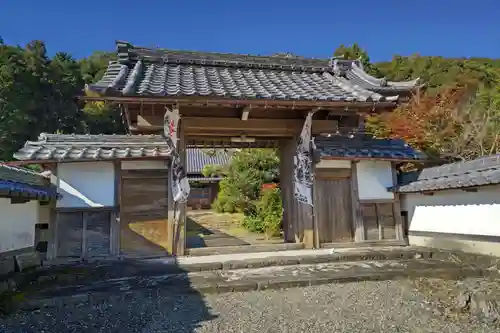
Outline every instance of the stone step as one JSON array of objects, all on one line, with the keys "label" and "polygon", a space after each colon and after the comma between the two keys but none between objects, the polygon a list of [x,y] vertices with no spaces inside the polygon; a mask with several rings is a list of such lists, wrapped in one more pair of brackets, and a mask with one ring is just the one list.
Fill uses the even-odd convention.
[{"label": "stone step", "polygon": [[45,288],[23,293],[22,297],[13,297],[17,302],[16,307],[26,310],[30,310],[48,307],[62,307],[72,303],[86,302],[107,299],[130,292],[131,297],[138,297],[135,293],[158,288],[172,290],[172,293],[197,293],[201,294],[285,288],[306,286],[322,284],[372,280],[384,280],[401,278],[432,277],[455,279],[470,276],[483,276],[490,273],[481,269],[444,260],[428,259],[401,259],[399,260],[379,260],[323,263],[315,264],[304,264],[255,268],[175,273],[153,276],[134,276],[111,279],[56,288]]},{"label": "stone step", "polygon": [[237,246],[221,246],[190,248],[186,249],[186,254],[190,256],[208,256],[230,254],[250,253],[261,252],[275,252],[295,250],[299,250],[304,248],[303,244],[297,243],[273,243],[269,244],[265,244]]},{"label": "stone step", "polygon": [[159,276],[167,274],[207,271],[230,270],[306,264],[315,264],[335,262],[378,260],[425,259],[432,258],[435,252],[434,250],[425,248],[397,247],[390,247],[386,248],[368,248],[301,250],[270,252],[248,253],[176,258],[170,257],[149,259],[84,262],[44,268],[35,272],[29,277],[29,281],[35,281],[39,284],[50,283],[60,285],[75,283],[86,283],[103,280],[135,276]]},{"label": "stone step", "polygon": [[388,247],[386,248],[361,248],[301,250],[231,254],[194,257],[184,257],[178,258],[168,257],[149,259],[135,259],[77,262],[49,266],[30,272],[25,272],[17,277],[17,283],[21,285],[25,282],[41,284],[48,283],[60,285],[71,283],[96,281],[108,279],[135,276],[151,276],[178,273],[204,271],[227,270],[308,264],[315,264],[333,262],[374,260],[421,259],[431,258],[437,254],[435,250],[424,248],[400,247]]}]

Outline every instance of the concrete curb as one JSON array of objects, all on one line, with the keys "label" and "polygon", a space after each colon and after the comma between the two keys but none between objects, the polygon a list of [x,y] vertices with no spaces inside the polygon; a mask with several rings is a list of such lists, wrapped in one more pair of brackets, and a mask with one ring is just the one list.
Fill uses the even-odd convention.
[{"label": "concrete curb", "polygon": [[429,259],[433,257],[433,250],[403,250],[382,251],[380,250],[367,250],[348,252],[314,255],[292,256],[281,256],[251,259],[211,262],[205,263],[179,264],[170,272],[174,273],[177,268],[178,272],[197,272],[223,270],[248,269],[255,268],[261,268],[273,266],[284,266],[341,262],[371,261],[376,260],[391,260],[414,259]]},{"label": "concrete curb", "polygon": [[[328,263],[379,260],[429,259],[434,257],[434,251],[427,249],[402,249],[387,250],[354,250],[350,252],[337,252],[326,254],[322,253],[317,255],[307,254],[309,255],[272,256],[261,258],[256,258],[221,261],[217,260],[206,262],[185,263],[172,261],[163,261],[159,259],[142,261],[138,260],[131,260],[117,261],[97,264],[93,263],[56,266],[13,276],[12,281],[18,288],[23,289],[23,285],[28,283],[32,286],[34,282],[42,287],[51,284],[56,284],[60,286],[77,283],[89,283],[89,276],[96,272],[94,279],[98,281],[105,279],[136,276],[155,276],[167,274],[173,274],[227,270],[261,268],[275,266],[284,266]],[[115,271],[118,276],[100,276],[100,269]],[[125,273],[118,273],[124,266],[128,266]],[[117,269],[113,270],[115,265]]]},{"label": "concrete curb", "polygon": [[425,269],[418,271],[397,270],[374,272],[361,272],[353,275],[346,272],[337,273],[327,277],[323,276],[297,277],[292,276],[279,278],[266,281],[257,281],[250,279],[245,280],[201,283],[192,283],[188,282],[172,285],[160,286],[154,285],[144,288],[121,291],[93,292],[47,298],[42,298],[22,301],[17,304],[17,310],[31,311],[46,308],[63,307],[84,302],[98,302],[107,300],[111,297],[137,297],[138,292],[160,288],[164,290],[170,290],[174,293],[189,294],[212,294],[232,292],[240,292],[303,287],[335,283],[344,283],[366,281],[379,281],[421,277],[456,279],[475,276],[488,276],[492,272],[470,268],[452,268],[448,267],[440,269]]}]

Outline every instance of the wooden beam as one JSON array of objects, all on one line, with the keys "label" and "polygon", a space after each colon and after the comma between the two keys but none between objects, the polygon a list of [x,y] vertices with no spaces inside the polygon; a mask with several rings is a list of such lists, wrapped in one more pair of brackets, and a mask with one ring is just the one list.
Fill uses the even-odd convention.
[{"label": "wooden beam", "polygon": [[244,107],[242,111],[241,120],[246,121],[247,121],[251,110],[251,107],[247,106],[245,107]]},{"label": "wooden beam", "polygon": [[398,104],[395,102],[379,102],[339,101],[306,101],[284,100],[258,99],[231,99],[209,98],[196,96],[190,97],[148,97],[126,96],[78,96],[77,99],[85,101],[105,101],[117,103],[131,103],[154,104],[178,104],[183,106],[194,105],[201,105],[206,106],[210,105],[221,106],[234,106],[238,107],[247,106],[276,107],[307,108],[321,107],[324,108],[344,106],[355,107],[362,107],[378,109],[389,108],[393,108]]},{"label": "wooden beam", "polygon": [[[298,135],[303,125],[303,120],[299,119],[251,119],[243,120],[235,118],[215,118],[193,117],[183,117],[183,127],[185,135],[212,136],[238,136],[244,133],[250,136],[290,137]],[[154,116],[138,115],[134,129],[141,131],[159,131],[163,129],[163,118]],[[315,134],[336,132],[338,128],[338,120],[312,120],[312,133]]]}]

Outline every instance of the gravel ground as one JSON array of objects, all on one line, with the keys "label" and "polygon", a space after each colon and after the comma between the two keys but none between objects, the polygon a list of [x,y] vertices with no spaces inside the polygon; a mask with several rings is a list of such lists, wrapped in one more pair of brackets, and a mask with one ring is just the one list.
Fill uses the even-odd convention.
[{"label": "gravel ground", "polygon": [[454,320],[439,315],[425,308],[423,297],[409,281],[388,281],[386,282],[364,282],[327,285],[314,287],[241,293],[232,293],[202,297],[196,294],[188,295],[173,295],[161,290],[138,292],[132,295],[115,295],[102,302],[69,306],[62,309],[49,309],[40,311],[19,313],[5,318],[0,318],[0,332],[55,332],[59,333],[72,332],[171,332],[179,333],[196,332],[258,332],[319,333],[344,332],[348,333],[361,332],[422,332],[477,332],[500,333],[500,328],[490,325],[458,319]]}]

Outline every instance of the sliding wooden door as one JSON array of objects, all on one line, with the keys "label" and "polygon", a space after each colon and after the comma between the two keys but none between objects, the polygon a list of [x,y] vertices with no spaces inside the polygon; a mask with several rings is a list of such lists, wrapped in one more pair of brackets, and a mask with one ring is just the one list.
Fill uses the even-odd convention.
[{"label": "sliding wooden door", "polygon": [[162,255],[167,254],[168,232],[168,202],[167,198],[168,188],[168,172],[165,170],[122,170],[121,186],[120,223],[120,252],[125,255],[143,257]]}]

